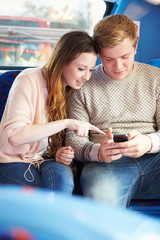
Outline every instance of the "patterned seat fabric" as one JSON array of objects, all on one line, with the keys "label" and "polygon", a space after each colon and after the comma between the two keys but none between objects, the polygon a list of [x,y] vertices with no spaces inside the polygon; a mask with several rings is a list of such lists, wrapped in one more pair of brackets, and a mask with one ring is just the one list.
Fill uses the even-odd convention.
[{"label": "patterned seat fabric", "polygon": [[5,106],[7,100],[8,94],[13,82],[16,77],[21,71],[22,70],[16,70],[12,71],[9,71],[5,72],[0,75],[0,122],[1,120]]},{"label": "patterned seat fabric", "polygon": [[142,199],[138,200],[134,199],[134,201],[132,198],[130,206],[138,206],[142,207],[147,206],[145,207],[150,206],[156,206],[160,207],[160,200],[156,199],[158,200],[140,200]]}]

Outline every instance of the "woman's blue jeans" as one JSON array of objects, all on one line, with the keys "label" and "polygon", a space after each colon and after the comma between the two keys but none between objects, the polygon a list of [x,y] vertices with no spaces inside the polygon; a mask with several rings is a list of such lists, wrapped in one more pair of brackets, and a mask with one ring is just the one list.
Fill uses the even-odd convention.
[{"label": "woman's blue jeans", "polygon": [[43,188],[46,188],[52,191],[60,191],[68,194],[72,194],[74,187],[74,180],[73,173],[71,167],[60,163],[55,162],[55,160],[48,160],[43,162],[40,166],[39,172],[32,164],[26,163],[0,163],[0,184],[8,184],[25,185]]},{"label": "woman's blue jeans", "polygon": [[160,153],[156,154],[146,154],[139,158],[135,158],[123,157],[120,159],[107,164],[108,163],[101,163],[97,162],[87,163],[84,167],[82,171],[80,183],[83,195],[96,200],[107,203],[115,205],[122,207],[128,207],[131,199],[160,199]]}]

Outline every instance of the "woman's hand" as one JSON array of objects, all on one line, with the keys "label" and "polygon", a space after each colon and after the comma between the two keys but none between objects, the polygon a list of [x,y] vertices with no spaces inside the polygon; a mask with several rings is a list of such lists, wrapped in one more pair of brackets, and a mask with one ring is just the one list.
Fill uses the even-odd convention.
[{"label": "woman's hand", "polygon": [[105,135],[105,133],[98,128],[90,124],[90,123],[72,119],[61,119],[63,120],[59,120],[43,124],[28,124],[15,134],[10,135],[8,139],[8,140],[13,147],[15,147],[21,145],[39,141],[50,136],[55,134],[67,128],[74,131],[76,135],[84,137],[84,136],[88,136],[88,131],[91,130],[99,133]]},{"label": "woman's hand", "polygon": [[88,135],[89,130],[91,130],[103,135],[105,135],[105,133],[98,128],[88,122],[79,121],[79,120],[70,119],[66,119],[66,124],[67,122],[66,126],[68,129],[73,130],[75,134],[81,137],[89,136]]},{"label": "woman's hand", "polygon": [[56,162],[62,163],[66,165],[70,165],[74,157],[74,150],[69,146],[65,147],[62,147],[57,151],[56,156]]}]

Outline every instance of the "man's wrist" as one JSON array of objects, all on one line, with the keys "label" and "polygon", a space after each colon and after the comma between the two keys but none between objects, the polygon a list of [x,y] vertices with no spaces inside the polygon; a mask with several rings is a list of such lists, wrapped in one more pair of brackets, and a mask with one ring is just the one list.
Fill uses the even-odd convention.
[{"label": "man's wrist", "polygon": [[146,152],[147,153],[151,152],[153,144],[152,145],[152,141],[149,135],[144,135],[146,136],[147,144],[148,148]]},{"label": "man's wrist", "polygon": [[98,158],[101,163],[103,161],[100,153],[100,147],[98,153]]},{"label": "man's wrist", "polygon": [[95,144],[93,144],[90,151],[89,156],[91,161],[95,161],[100,162],[98,154],[99,153],[99,149],[101,144],[97,143]]},{"label": "man's wrist", "polygon": [[160,151],[160,137],[158,132],[154,133],[148,134],[145,134],[149,137],[150,137],[152,143],[152,147],[150,151],[147,153],[156,153]]}]

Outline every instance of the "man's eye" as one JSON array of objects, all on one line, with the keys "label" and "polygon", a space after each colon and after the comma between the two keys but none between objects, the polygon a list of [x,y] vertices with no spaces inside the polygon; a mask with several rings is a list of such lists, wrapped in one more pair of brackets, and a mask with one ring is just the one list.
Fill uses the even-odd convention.
[{"label": "man's eye", "polygon": [[107,61],[112,61],[112,59],[104,59]]}]

